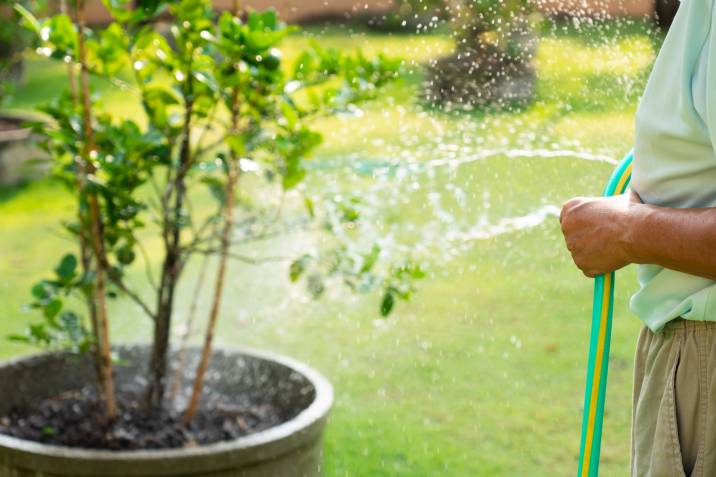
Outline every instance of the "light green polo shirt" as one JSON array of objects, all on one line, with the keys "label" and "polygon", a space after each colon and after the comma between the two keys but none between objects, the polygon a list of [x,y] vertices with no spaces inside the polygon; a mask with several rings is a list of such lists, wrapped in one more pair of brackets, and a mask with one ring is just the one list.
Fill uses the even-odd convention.
[{"label": "light green polo shirt", "polygon": [[[703,208],[716,206],[716,13],[713,0],[682,0],[680,9],[657,58],[637,113],[635,156],[632,186],[646,203],[675,208]],[[674,318],[716,321],[716,282],[652,265],[643,265],[638,267],[638,277],[641,288],[631,299],[630,307],[652,331],[657,331]]]}]

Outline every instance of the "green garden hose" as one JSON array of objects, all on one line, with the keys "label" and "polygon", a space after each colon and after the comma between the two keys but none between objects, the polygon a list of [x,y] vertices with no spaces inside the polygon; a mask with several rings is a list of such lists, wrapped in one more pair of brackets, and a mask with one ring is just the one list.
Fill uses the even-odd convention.
[{"label": "green garden hose", "polygon": [[[578,477],[598,477],[600,453],[603,420],[611,336],[615,279],[615,273],[595,277],[590,344],[583,416]],[[626,190],[631,179],[633,152],[630,152],[614,171],[604,192],[605,197],[623,194]]]}]

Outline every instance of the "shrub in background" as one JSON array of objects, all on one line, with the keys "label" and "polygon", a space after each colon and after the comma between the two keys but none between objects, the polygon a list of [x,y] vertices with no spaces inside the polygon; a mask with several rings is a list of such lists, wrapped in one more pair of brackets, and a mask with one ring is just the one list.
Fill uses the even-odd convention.
[{"label": "shrub in background", "polygon": [[470,108],[474,107],[505,108],[523,105],[529,102],[534,94],[535,74],[533,62],[537,39],[534,26],[535,19],[532,15],[534,8],[528,0],[456,0],[447,5],[457,49],[453,55],[436,61],[430,66],[426,83],[426,99],[433,104]]}]

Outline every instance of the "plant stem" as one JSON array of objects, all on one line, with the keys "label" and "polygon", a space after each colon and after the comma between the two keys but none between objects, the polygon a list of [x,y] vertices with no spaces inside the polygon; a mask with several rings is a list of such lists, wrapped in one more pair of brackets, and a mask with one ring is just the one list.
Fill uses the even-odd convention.
[{"label": "plant stem", "polygon": [[97,343],[100,365],[100,385],[102,397],[104,401],[106,417],[110,421],[115,419],[117,411],[114,393],[113,371],[111,357],[108,319],[106,303],[106,280],[104,240],[99,205],[96,192],[87,189],[87,179],[96,171],[91,161],[91,153],[93,149],[93,137],[91,103],[88,77],[87,56],[85,32],[86,24],[83,0],[76,0],[76,9],[79,41],[80,85],[83,114],[84,140],[83,148],[84,186],[89,210],[91,235],[91,244],[94,254],[96,274],[96,281],[94,289],[94,306],[96,313]]},{"label": "plant stem", "polygon": [[170,394],[170,400],[174,400],[178,394],[181,387],[189,339],[193,329],[200,296],[204,286],[204,283],[209,261],[209,256],[207,255],[202,259],[202,263],[195,287],[186,324],[186,328],[181,337],[181,342],[179,350],[177,354],[176,363],[176,368]]},{"label": "plant stem", "polygon": [[186,189],[185,179],[193,160],[191,149],[192,120],[194,103],[193,78],[191,59],[189,59],[186,74],[186,83],[183,91],[185,115],[179,158],[176,171],[168,182],[162,201],[163,217],[162,232],[165,249],[165,256],[161,272],[150,369],[151,373],[147,395],[147,406],[151,412],[161,409],[165,394],[170,334],[175,292],[182,269],[181,233]]},{"label": "plant stem", "polygon": [[[203,389],[205,377],[211,356],[216,326],[220,312],[224,287],[227,265],[231,242],[231,234],[233,227],[234,200],[235,190],[239,177],[238,156],[232,147],[227,167],[228,171],[225,193],[224,226],[221,237],[219,264],[215,284],[213,300],[208,322],[201,356],[196,373],[191,398],[183,419],[185,425],[190,423],[197,412]],[[234,87],[232,92],[231,111],[231,133],[236,135],[239,131],[240,108],[238,87]],[[235,16],[239,15],[240,1],[234,0],[233,5]]]},{"label": "plant stem", "polygon": [[[78,205],[77,216],[79,228],[79,243],[81,262],[83,274],[86,278],[91,272],[92,261],[91,250],[87,238],[90,233],[84,210],[86,203],[81,196],[78,201]],[[101,382],[101,371],[99,355],[97,344],[99,337],[97,318],[97,312],[94,299],[92,295],[88,294],[86,298],[89,317],[93,340],[91,351],[94,364],[97,382]],[[78,101],[77,94],[77,87],[75,73],[75,64],[71,61],[67,66],[68,83],[69,83],[73,109],[77,108]],[[76,172],[75,170],[76,185],[79,191],[83,191],[85,186],[84,165],[82,158],[78,156],[75,160]],[[68,14],[67,4],[66,0],[60,0],[60,13],[64,15]]]},{"label": "plant stem", "polygon": [[190,423],[197,411],[203,388],[205,376],[210,360],[216,326],[220,312],[229,252],[231,232],[233,228],[233,197],[236,183],[238,178],[235,157],[232,157],[229,164],[229,174],[227,179],[226,192],[227,200],[225,208],[224,226],[221,238],[221,249],[212,305],[206,332],[200,361],[196,373],[191,397],[189,405],[184,416],[184,424]]}]

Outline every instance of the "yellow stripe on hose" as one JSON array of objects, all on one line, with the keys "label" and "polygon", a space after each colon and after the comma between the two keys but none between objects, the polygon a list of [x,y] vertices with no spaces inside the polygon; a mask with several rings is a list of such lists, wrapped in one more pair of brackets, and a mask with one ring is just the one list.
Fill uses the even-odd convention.
[{"label": "yellow stripe on hose", "polygon": [[602,303],[608,305],[602,307],[601,314],[599,334],[591,394],[587,433],[582,471],[583,476],[587,476],[591,457],[592,444],[595,428],[594,429],[599,391],[600,386],[601,374],[608,319],[610,290],[611,286],[612,274],[607,274],[604,278],[603,298]]},{"label": "yellow stripe on hose", "polygon": [[625,170],[615,190],[615,193],[619,194],[623,193],[627,183],[631,180],[630,179],[632,171],[632,165],[629,165]]}]

